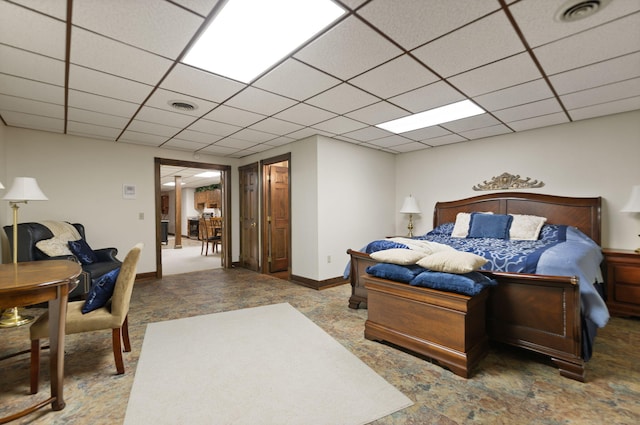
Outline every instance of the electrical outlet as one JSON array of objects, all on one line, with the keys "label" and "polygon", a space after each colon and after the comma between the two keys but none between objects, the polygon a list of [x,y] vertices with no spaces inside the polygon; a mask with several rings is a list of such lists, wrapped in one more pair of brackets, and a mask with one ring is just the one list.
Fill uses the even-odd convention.
[{"label": "electrical outlet", "polygon": [[139,220],[144,220],[144,214],[145,213],[141,212],[139,214]]},{"label": "electrical outlet", "polygon": [[331,263],[331,256],[329,256],[331,255],[327,256],[327,263]]}]

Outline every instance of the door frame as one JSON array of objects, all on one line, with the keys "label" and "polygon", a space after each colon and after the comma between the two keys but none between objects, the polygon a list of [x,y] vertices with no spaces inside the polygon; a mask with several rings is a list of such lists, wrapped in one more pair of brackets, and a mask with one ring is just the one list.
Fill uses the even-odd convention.
[{"label": "door frame", "polygon": [[260,211],[261,217],[261,236],[260,269],[262,274],[270,274],[268,260],[269,250],[267,245],[269,238],[268,232],[270,227],[267,222],[268,218],[267,210],[268,200],[268,185],[267,172],[268,166],[274,164],[282,162],[287,162],[288,174],[289,219],[288,246],[288,274],[291,275],[292,255],[291,243],[292,239],[291,220],[291,153],[287,153],[281,155],[261,160],[260,165],[261,172],[260,176],[262,180],[262,191]]},{"label": "door frame", "polygon": [[212,170],[219,170],[221,173],[221,188],[223,225],[222,244],[222,268],[232,268],[231,251],[231,166],[216,164],[154,157],[155,196],[156,242],[156,278],[162,278],[161,233],[161,166],[165,165],[170,166],[176,166],[188,168],[196,168]]}]

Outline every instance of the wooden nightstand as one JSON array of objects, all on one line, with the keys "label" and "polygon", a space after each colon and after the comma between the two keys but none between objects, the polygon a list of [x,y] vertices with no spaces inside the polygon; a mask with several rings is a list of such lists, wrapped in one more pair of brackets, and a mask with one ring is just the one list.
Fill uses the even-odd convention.
[{"label": "wooden nightstand", "polygon": [[611,315],[622,316],[640,316],[640,254],[630,250],[619,250],[603,249],[605,260],[604,275],[607,286],[607,305],[610,311]]}]

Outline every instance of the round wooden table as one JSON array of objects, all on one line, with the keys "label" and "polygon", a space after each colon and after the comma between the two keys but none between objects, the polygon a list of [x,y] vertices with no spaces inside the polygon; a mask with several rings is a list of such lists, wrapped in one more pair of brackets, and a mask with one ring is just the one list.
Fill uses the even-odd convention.
[{"label": "round wooden table", "polygon": [[50,355],[51,397],[46,400],[15,414],[0,419],[0,425],[26,415],[51,403],[52,410],[62,410],[65,406],[63,395],[64,359],[65,323],[68,295],[73,286],[77,284],[77,279],[82,270],[80,264],[66,260],[47,260],[45,261],[23,262],[7,264],[0,264],[0,308],[10,308],[36,304],[47,301],[49,306],[50,342],[51,351]]}]

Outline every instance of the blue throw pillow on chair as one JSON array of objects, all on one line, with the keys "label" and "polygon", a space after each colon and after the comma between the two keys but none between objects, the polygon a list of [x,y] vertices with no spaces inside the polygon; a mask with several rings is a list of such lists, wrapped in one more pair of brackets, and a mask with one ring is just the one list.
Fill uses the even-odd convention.
[{"label": "blue throw pillow on chair", "polygon": [[98,261],[97,255],[90,247],[84,239],[80,239],[76,241],[69,241],[68,244],[70,250],[78,259],[82,265],[86,265],[91,264]]},{"label": "blue throw pillow on chair", "polygon": [[85,314],[102,307],[106,305],[106,304],[112,296],[114,291],[115,285],[120,269],[119,267],[103,275],[94,281],[88,294],[87,293],[87,298],[81,310],[83,314]]}]

